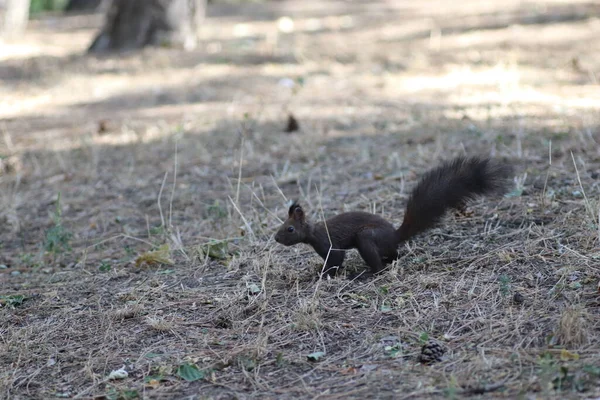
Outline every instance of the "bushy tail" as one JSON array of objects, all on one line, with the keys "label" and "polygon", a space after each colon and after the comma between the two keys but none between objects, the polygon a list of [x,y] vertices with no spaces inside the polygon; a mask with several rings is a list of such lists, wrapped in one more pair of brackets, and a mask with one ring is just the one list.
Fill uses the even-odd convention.
[{"label": "bushy tail", "polygon": [[443,217],[448,209],[463,209],[468,202],[481,195],[504,193],[508,188],[512,171],[511,166],[494,160],[475,157],[458,157],[427,172],[421,179],[411,194],[407,204],[403,222],[397,232],[399,241],[404,241],[416,235],[433,227]]}]

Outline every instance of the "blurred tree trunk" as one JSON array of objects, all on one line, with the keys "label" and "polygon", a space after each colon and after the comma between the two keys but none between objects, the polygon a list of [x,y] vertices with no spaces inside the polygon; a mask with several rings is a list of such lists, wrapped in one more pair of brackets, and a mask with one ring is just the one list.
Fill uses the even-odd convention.
[{"label": "blurred tree trunk", "polygon": [[112,4],[108,8],[104,26],[93,42],[88,51],[94,53],[138,49],[148,45],[182,46],[187,49],[195,47],[197,40],[197,32],[200,24],[205,16],[206,0],[112,0]]},{"label": "blurred tree trunk", "polygon": [[13,36],[19,34],[26,28],[29,16],[30,0],[0,0],[0,36]]}]

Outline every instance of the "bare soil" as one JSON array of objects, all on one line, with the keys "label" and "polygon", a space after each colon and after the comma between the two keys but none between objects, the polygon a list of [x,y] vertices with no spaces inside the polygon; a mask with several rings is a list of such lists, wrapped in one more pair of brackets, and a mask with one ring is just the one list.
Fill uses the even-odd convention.
[{"label": "bare soil", "polygon": [[[600,150],[600,4],[590,1],[319,1],[211,5],[199,47],[192,51],[162,48],[91,58],[84,51],[101,23],[101,16],[44,16],[32,22],[26,35],[0,47],[0,397],[18,399],[79,398],[302,399],[421,398],[596,398],[600,396],[599,242]],[[465,215],[449,215],[440,226],[403,246],[401,259],[378,277],[318,279],[322,260],[305,245],[288,248],[275,244],[272,234],[286,215],[288,199],[299,199],[314,220],[351,210],[372,211],[399,225],[407,196],[419,176],[438,162],[461,154],[494,156],[516,165],[515,187],[507,197],[476,200]],[[419,362],[422,345],[436,343],[446,350],[441,361],[426,365]],[[365,265],[354,250],[347,259],[347,270],[359,272]],[[289,112],[297,118],[299,131],[284,133]],[[111,372],[123,368],[128,376],[112,380]]]}]

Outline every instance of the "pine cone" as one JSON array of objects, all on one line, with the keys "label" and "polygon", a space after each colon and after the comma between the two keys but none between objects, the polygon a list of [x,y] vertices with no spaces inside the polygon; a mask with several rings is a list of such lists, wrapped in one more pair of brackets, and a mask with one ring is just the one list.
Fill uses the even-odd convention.
[{"label": "pine cone", "polygon": [[419,361],[424,364],[429,364],[441,361],[442,357],[446,350],[441,344],[433,341],[429,341],[422,346],[421,353],[419,356]]}]

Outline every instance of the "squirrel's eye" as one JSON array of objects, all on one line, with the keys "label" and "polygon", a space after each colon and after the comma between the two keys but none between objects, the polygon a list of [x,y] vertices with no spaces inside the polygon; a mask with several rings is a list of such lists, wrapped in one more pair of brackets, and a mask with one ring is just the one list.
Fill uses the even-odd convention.
[{"label": "squirrel's eye", "polygon": [[287,229],[288,232],[294,232],[294,228],[293,226],[289,226]]}]

